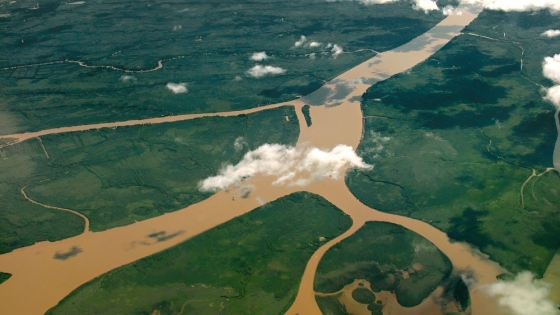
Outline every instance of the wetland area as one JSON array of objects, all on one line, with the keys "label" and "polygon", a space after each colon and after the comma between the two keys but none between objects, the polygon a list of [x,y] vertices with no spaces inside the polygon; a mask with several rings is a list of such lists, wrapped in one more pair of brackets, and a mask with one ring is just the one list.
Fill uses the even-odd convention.
[{"label": "wetland area", "polygon": [[[111,2],[122,21],[125,13],[141,11],[148,27],[162,29],[157,15],[166,16],[168,38],[149,43],[169,48],[163,53],[149,54],[144,29],[131,32],[126,42],[105,41],[82,25],[61,26],[22,40],[34,49],[15,45],[17,19],[42,18],[56,22],[64,15],[76,19],[100,5],[96,22],[103,29],[116,20],[100,2],[77,4],[75,10],[56,3],[33,9],[15,9],[2,22],[14,30],[4,39],[16,57],[0,60],[2,88],[0,136],[0,225],[0,302],[5,312],[27,314],[416,314],[507,314],[483,288],[525,270],[556,284],[560,202],[555,144],[558,134],[554,107],[542,99],[540,86],[549,84],[540,74],[541,60],[559,46],[543,44],[538,36],[544,28],[558,26],[549,12],[509,13],[482,10],[481,6],[439,0],[439,6],[458,5],[453,14],[412,10],[408,1],[363,8],[361,3],[304,1],[287,5],[281,16],[275,9],[280,3],[255,1],[252,6],[226,1],[158,4],[147,1],[134,4]],[[203,190],[203,181],[241,170],[252,154],[274,143],[297,160],[290,176],[298,179],[283,185],[286,175],[264,170],[239,175],[240,181],[215,190]],[[259,61],[287,69],[285,73],[258,79],[249,74],[251,54],[266,49],[270,57]],[[323,160],[306,160],[312,153],[325,157],[347,147],[358,160],[336,161],[336,169],[324,171]],[[299,14],[303,7],[324,5],[340,11],[335,17]],[[78,33],[93,34],[86,40],[103,43],[99,48],[84,47]],[[174,94],[164,84],[185,81]],[[234,22],[236,27],[223,34],[214,30]],[[259,35],[249,26],[258,24]],[[267,160],[264,153],[255,159]]]}]

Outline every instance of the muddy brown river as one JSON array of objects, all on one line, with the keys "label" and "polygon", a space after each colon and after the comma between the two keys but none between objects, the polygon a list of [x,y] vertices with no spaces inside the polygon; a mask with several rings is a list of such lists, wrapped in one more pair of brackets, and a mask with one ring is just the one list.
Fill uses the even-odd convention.
[{"label": "muddy brown river", "polygon": [[[55,242],[41,242],[0,256],[0,271],[13,274],[11,278],[0,286],[0,304],[4,314],[43,314],[79,286],[111,270],[166,249],[256,208],[263,202],[269,202],[294,192],[303,190],[323,196],[353,218],[353,224],[350,230],[319,248],[307,264],[296,300],[286,314],[321,315],[315,300],[313,285],[316,268],[322,256],[332,245],[351,235],[367,221],[381,221],[395,223],[414,231],[434,243],[452,262],[456,271],[467,270],[476,276],[477,284],[471,288],[472,310],[475,315],[500,314],[495,308],[495,302],[478,289],[479,285],[496,281],[496,276],[504,271],[500,266],[463,243],[452,243],[444,233],[426,223],[409,218],[380,212],[363,205],[350,193],[343,179],[335,180],[329,178],[302,188],[271,185],[275,178],[257,176],[246,181],[255,187],[248,199],[236,198],[232,200],[235,190],[221,191],[199,203],[180,210],[147,220],[101,232],[86,232],[78,236]],[[463,15],[450,15],[428,32],[400,47],[380,54],[340,75],[312,94],[295,101],[256,108],[244,111],[225,113],[186,115],[111,123],[60,128],[2,137],[15,139],[13,143],[48,134],[143,124],[163,123],[209,116],[228,116],[257,111],[280,106],[295,106],[301,130],[297,145],[309,145],[329,149],[341,144],[357,147],[362,137],[363,121],[359,98],[372,84],[404,71],[425,60],[454,37],[480,13],[481,8],[461,4],[458,9]],[[300,109],[304,104],[321,105],[311,107],[312,126],[308,128]],[[147,236],[156,232],[163,232],[174,237],[162,242],[154,242]]]}]

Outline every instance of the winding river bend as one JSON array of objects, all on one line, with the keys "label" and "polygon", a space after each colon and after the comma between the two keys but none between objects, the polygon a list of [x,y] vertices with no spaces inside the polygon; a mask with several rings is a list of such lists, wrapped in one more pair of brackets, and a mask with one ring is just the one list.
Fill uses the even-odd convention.
[{"label": "winding river bend", "polygon": [[[12,277],[0,286],[0,303],[4,314],[43,314],[79,286],[113,269],[166,249],[256,208],[262,201],[269,202],[302,189],[271,184],[274,178],[257,176],[247,181],[255,187],[248,199],[238,198],[232,201],[235,190],[221,191],[199,203],[178,211],[126,226],[99,232],[89,232],[57,242],[41,242],[0,256],[0,271],[11,273]],[[0,137],[14,139],[13,143],[48,134],[143,124],[162,123],[208,116],[230,116],[282,106],[295,106],[301,130],[297,145],[309,145],[329,149],[341,144],[357,147],[361,139],[363,130],[363,120],[360,106],[361,96],[372,84],[408,69],[425,60],[453,38],[480,13],[481,8],[462,3],[458,8],[463,15],[450,15],[432,29],[403,46],[380,54],[340,75],[312,94],[298,100],[244,111],[216,114],[187,115],[121,122],[60,128]],[[421,221],[380,212],[363,205],[350,193],[343,178],[337,180],[327,179],[308,185],[304,190],[321,195],[353,218],[353,226],[345,233],[321,247],[308,262],[296,300],[286,314],[321,315],[315,300],[313,282],[317,265],[325,252],[337,242],[351,235],[368,221],[384,221],[401,225],[421,235],[436,245],[452,262],[455,270],[469,270],[476,278],[478,284],[471,289],[473,315],[499,314],[494,307],[495,303],[478,289],[479,285],[496,281],[495,276],[503,271],[499,265],[487,259],[465,244],[450,242],[446,234]],[[321,105],[311,107],[312,126],[308,128],[300,109],[304,104]],[[164,242],[150,242],[149,234],[162,231],[169,235],[176,235]],[[68,257],[61,260],[55,257]]]}]

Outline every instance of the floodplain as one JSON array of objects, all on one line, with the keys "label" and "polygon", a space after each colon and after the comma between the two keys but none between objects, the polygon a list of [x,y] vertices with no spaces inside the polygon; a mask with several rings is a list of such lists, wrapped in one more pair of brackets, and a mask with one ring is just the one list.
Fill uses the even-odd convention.
[{"label": "floodplain", "polygon": [[541,277],[560,245],[560,195],[557,189],[560,179],[559,173],[552,170],[554,145],[558,134],[554,118],[555,108],[541,97],[541,86],[550,84],[542,76],[542,60],[560,49],[560,43],[539,37],[543,30],[558,26],[557,18],[547,11],[516,13],[484,11],[459,36],[425,62],[405,72],[372,86],[363,97],[365,132],[358,151],[367,162],[376,165],[373,171],[350,171],[346,181],[355,196],[366,204],[379,210],[420,219],[446,232],[451,239],[471,243],[512,273],[529,270]]}]

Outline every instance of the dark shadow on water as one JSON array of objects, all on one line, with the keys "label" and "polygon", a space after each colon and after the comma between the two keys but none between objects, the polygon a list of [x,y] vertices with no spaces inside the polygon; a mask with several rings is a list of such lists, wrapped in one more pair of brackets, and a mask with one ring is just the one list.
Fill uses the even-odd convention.
[{"label": "dark shadow on water", "polygon": [[80,247],[76,246],[73,246],[69,251],[65,252],[59,252],[57,251],[53,257],[53,259],[62,260],[66,260],[76,256],[83,251]]},{"label": "dark shadow on water", "polygon": [[[336,80],[330,81],[327,85],[323,86],[314,92],[302,98],[302,101],[307,104],[312,105],[319,106],[324,105],[329,102],[338,101],[345,99],[353,90],[352,83],[342,80]],[[333,103],[328,105],[333,106]]]},{"label": "dark shadow on water", "polygon": [[153,239],[158,243],[161,242],[166,241],[182,234],[186,231],[182,230],[181,230],[174,233],[168,235],[166,231],[162,231],[149,234],[146,237]]},{"label": "dark shadow on water", "polygon": [[[415,51],[420,51],[425,49],[429,45],[435,41],[440,39],[444,39],[449,40],[455,37],[465,26],[459,25],[451,25],[447,26],[437,26],[430,30],[430,36],[424,36],[418,37],[414,39],[408,43],[393,50],[396,52],[405,53]],[[442,46],[438,46],[430,51],[436,51]]]}]

